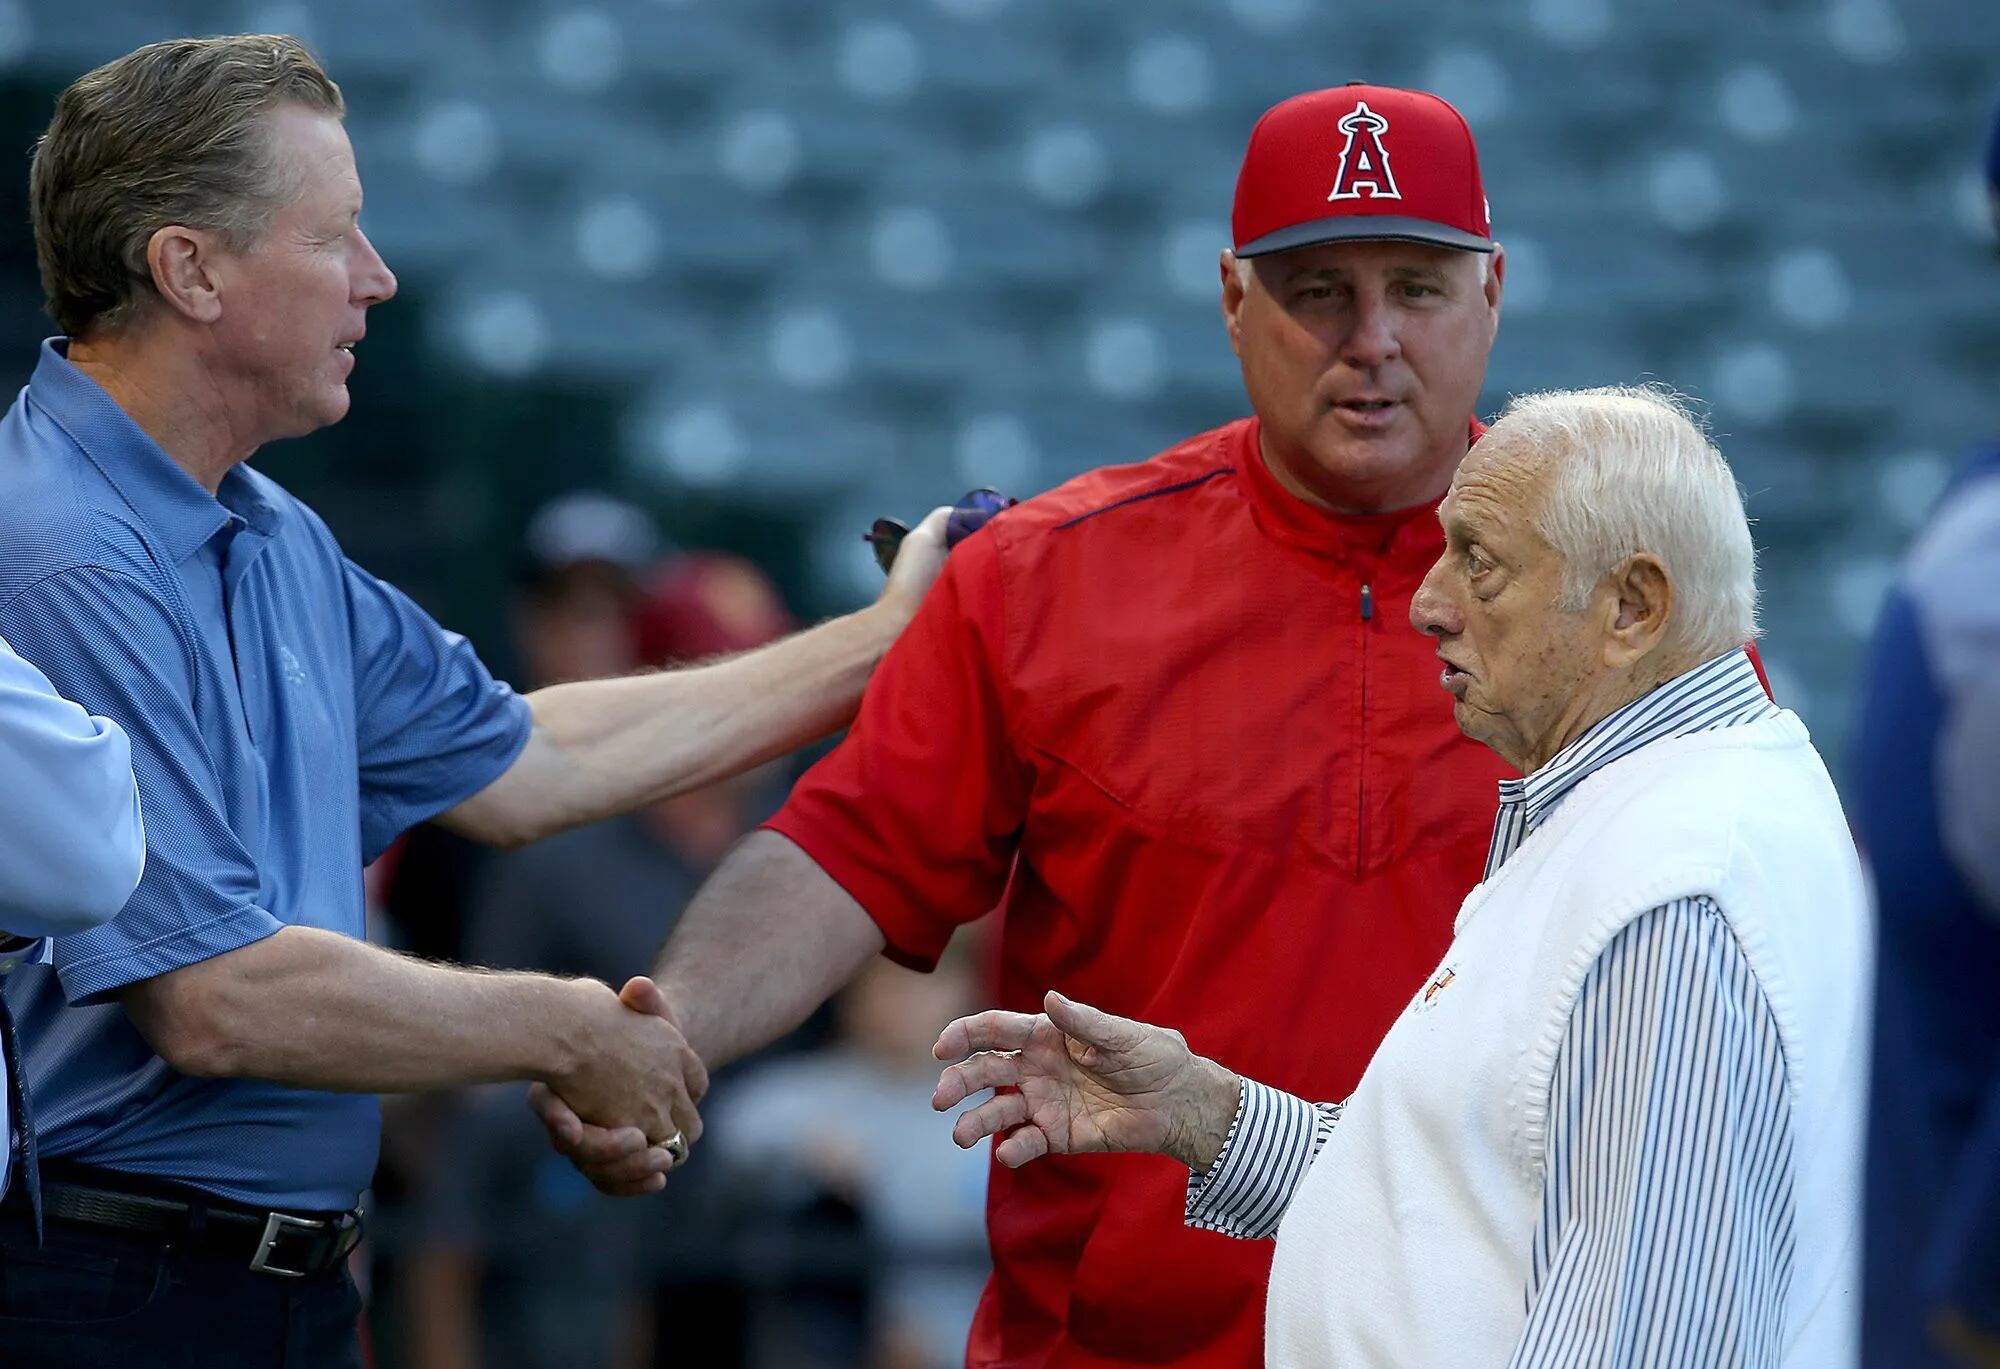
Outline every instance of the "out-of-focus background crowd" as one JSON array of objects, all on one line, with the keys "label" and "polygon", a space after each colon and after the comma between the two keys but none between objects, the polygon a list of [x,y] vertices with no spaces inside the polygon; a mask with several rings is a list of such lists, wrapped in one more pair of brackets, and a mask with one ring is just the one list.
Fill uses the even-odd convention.
[{"label": "out-of-focus background crowd", "polygon": [[[262,29],[302,35],[346,91],[371,235],[401,279],[398,304],[371,316],[348,420],[259,460],[324,515],[355,559],[406,588],[526,688],[738,650],[870,596],[880,576],[858,535],[878,513],[912,517],[976,484],[1028,496],[1088,467],[1141,457],[1245,408],[1215,304],[1234,170],[1255,115],[1285,95],[1350,79],[1425,87],[1454,101],[1476,129],[1507,273],[1504,319],[1482,408],[1520,389],[1658,379],[1703,396],[1756,518],[1773,689],[1841,756],[1861,648],[1903,549],[1967,444],[2000,425],[2000,277],[1976,147],[2000,77],[2000,5],[1981,0],[1219,0],[665,0],[0,0],[0,134],[21,160],[0,182],[0,317],[16,382],[44,332],[25,202],[25,153],[61,86],[97,63],[167,35]],[[957,1153],[928,1106],[937,1026],[984,1000],[981,946],[966,940],[931,978],[880,965],[792,1039],[717,1079],[700,1159],[651,1200],[605,1200],[551,1152],[515,1087],[390,1102],[370,1252],[375,1352],[382,1366],[956,1364],[983,1271],[984,1156]],[[380,939],[451,959],[622,979],[642,969],[703,873],[780,799],[794,771],[783,767],[498,857],[420,828],[372,871]]]}]

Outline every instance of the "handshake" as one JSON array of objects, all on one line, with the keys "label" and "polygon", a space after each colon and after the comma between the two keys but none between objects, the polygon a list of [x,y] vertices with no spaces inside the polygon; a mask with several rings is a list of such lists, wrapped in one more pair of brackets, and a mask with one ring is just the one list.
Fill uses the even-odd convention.
[{"label": "handshake", "polygon": [[[1178,1032],[1111,1015],[1051,992],[1040,1015],[990,1011],[947,1024],[933,1052],[937,1059],[957,1062],[944,1070],[932,1106],[944,1111],[986,1088],[1002,1090],[959,1116],[951,1137],[963,1148],[997,1136],[995,1159],[1011,1168],[1048,1154],[1141,1150],[1172,1156],[1199,1173],[1211,1165],[1222,1148],[1240,1096],[1239,1077],[1190,1051]],[[603,1193],[628,1197],[658,1191],[670,1171],[685,1161],[703,1126],[695,1109],[709,1085],[707,1071],[683,1036],[657,983],[637,976],[614,997],[603,983],[584,981],[601,1011],[600,1035],[579,1056],[585,1063],[530,1089],[530,1102],[557,1147]]]},{"label": "handshake", "polygon": [[708,1072],[682,1033],[658,985],[650,977],[637,976],[616,993],[595,979],[575,981],[571,987],[588,998],[560,1052],[566,1063],[530,1088],[529,1103],[548,1129],[553,1144],[603,1192],[624,1197],[660,1190],[668,1172],[686,1159],[703,1126],[696,1107],[708,1089]]}]

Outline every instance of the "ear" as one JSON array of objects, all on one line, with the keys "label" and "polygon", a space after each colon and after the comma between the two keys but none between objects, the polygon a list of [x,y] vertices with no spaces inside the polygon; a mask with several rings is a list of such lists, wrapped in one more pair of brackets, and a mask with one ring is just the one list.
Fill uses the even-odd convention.
[{"label": "ear", "polygon": [[221,317],[220,283],[215,269],[221,245],[212,234],[172,224],[156,231],[147,242],[147,260],[152,282],[162,302],[172,310],[198,323],[213,323]]},{"label": "ear", "polygon": [[1612,596],[1612,614],[1605,645],[1605,663],[1615,668],[1628,667],[1656,649],[1666,635],[1674,606],[1675,588],[1664,563],[1652,553],[1640,552],[1628,558],[1606,576],[1606,584]]},{"label": "ear", "polygon": [[1501,311],[1506,263],[1504,247],[1496,244],[1492,253],[1490,268],[1484,286],[1485,297],[1489,308],[1489,336],[1496,334]]},{"label": "ear", "polygon": [[1232,250],[1225,249],[1220,254],[1219,267],[1221,286],[1221,307],[1232,352],[1240,357],[1240,313],[1247,292],[1239,272],[1238,259]]}]

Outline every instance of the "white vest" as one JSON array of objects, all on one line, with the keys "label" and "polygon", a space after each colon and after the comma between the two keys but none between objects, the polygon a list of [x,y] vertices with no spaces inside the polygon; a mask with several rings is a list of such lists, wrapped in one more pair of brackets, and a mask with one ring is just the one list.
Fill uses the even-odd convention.
[{"label": "white vest", "polygon": [[1730,923],[1773,1010],[1784,1047],[1796,1140],[1796,1247],[1785,1321],[1785,1366],[1839,1369],[1856,1357],[1860,1220],[1859,1168],[1864,1119],[1872,932],[1860,866],[1832,784],[1799,719],[1787,712],[1757,722],[1653,743],[1587,776],[1491,879],[1467,895],[1428,1004],[1420,990],[1379,1048],[1279,1228],[1267,1310],[1267,1363],[1277,1369],[1503,1365],[1523,1328],[1533,1237],[1540,1212],[1552,1069],[1579,987],[1602,947],[1638,914],[1682,896],[1710,895]]}]

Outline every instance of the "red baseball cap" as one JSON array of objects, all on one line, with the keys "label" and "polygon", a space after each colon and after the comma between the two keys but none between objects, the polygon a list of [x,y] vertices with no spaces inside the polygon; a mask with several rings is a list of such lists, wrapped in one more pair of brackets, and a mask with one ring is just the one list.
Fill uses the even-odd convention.
[{"label": "red baseball cap", "polygon": [[631,625],[637,658],[648,666],[664,666],[749,650],[794,630],[795,624],[771,580],[751,562],[739,556],[717,551],[683,552],[667,559],[645,579]]},{"label": "red baseball cap", "polygon": [[1475,142],[1466,121],[1450,103],[1429,93],[1356,83],[1294,96],[1267,110],[1253,129],[1239,175],[1231,220],[1236,256],[1252,257],[1325,242],[1349,240],[1399,240],[1481,252],[1494,250]]}]

